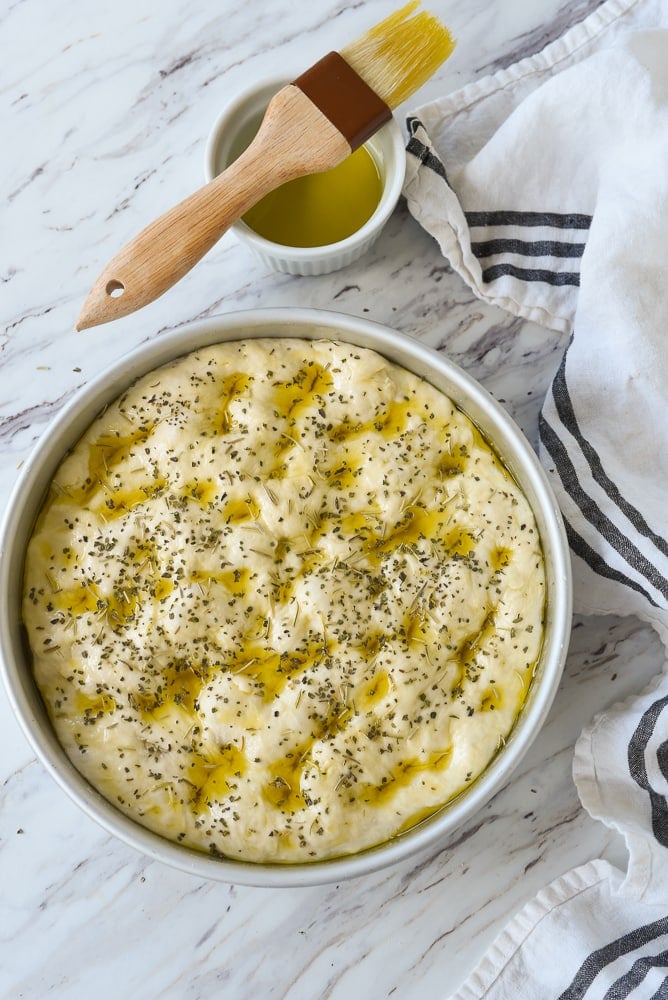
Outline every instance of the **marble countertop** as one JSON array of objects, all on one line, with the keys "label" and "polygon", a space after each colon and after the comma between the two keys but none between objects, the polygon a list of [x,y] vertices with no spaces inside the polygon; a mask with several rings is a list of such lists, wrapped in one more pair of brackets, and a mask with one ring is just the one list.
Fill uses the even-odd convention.
[{"label": "marble countertop", "polygon": [[[288,0],[195,2],[134,0],[58,5],[42,0],[8,0],[2,9],[3,233],[0,267],[0,508],[4,508],[21,465],[50,420],[77,388],[139,343],[193,319],[261,306],[310,306],[365,316],[418,338],[450,356],[502,401],[535,443],[538,409],[564,346],[564,338],[478,302],[401,203],[374,249],[357,265],[321,278],[299,278],[268,272],[230,233],[177,287],[142,312],[111,325],[76,334],[73,324],[86,292],[104,265],[144,224],[202,183],[205,136],[221,108],[247,83],[261,76],[296,75],[328,49],[347,44],[393,8],[380,0],[294,4]],[[9,998],[78,997],[333,997],[449,997],[509,916],[554,876],[600,855],[624,865],[624,844],[582,809],[570,775],[574,741],[596,711],[641,688],[662,666],[663,652],[653,631],[635,620],[576,618],[565,676],[546,726],[507,786],[449,843],[414,861],[350,882],[303,889],[265,890],[199,880],[151,861],[110,836],[76,808],[36,761],[2,693],[0,704],[0,996]],[[540,49],[597,6],[596,0],[468,0],[433,0],[427,5],[450,25],[459,43],[453,57],[412,102],[416,106]],[[634,676],[619,667],[633,659]]]}]

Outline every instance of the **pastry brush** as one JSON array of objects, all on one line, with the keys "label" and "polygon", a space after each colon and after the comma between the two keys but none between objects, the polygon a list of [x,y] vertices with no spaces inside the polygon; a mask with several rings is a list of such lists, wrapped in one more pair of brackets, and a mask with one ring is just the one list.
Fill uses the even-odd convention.
[{"label": "pastry brush", "polygon": [[435,71],[455,47],[449,31],[434,15],[418,9],[421,0],[412,0],[339,52],[330,52],[271,99],[257,135],[248,148],[223,172],[147,226],[107,264],[88,294],[75,325],[79,331],[125,316],[147,305],[174,285],[214,246],[224,232],[267,193],[294,178],[334,168],[392,117],[392,109],[410,97]]}]

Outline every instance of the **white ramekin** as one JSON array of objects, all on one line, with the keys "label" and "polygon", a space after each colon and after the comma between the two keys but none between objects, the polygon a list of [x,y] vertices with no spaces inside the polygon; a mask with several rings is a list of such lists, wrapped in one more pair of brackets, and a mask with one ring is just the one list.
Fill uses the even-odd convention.
[{"label": "white ramekin", "polygon": [[[442,847],[504,785],[543,725],[559,684],[572,626],[570,560],[561,516],[544,473],[530,445],[507,413],[478,383],[442,355],[407,336],[366,320],[332,312],[287,308],[239,312],[182,327],[150,341],[124,357],[73,396],[47,429],[27,462],[14,489],[0,532],[0,666],[10,703],[35,753],[62,788],[90,817],[131,846],[160,861],[203,878],[268,887],[312,885],[362,875],[436,847]],[[258,864],[218,859],[168,841],[125,816],[95,790],[72,765],[58,742],[34,682],[21,619],[22,574],[26,547],[38,511],[58,464],[95,417],[135,379],[179,356],[212,343],[262,336],[337,340],[373,349],[426,379],[453,399],[475,422],[499,452],[529,500],[535,514],[545,555],[547,576],[546,629],[539,665],[527,700],[510,737],[483,774],[465,793],[411,830],[375,848],[341,858],[305,864]]]},{"label": "white ramekin", "polygon": [[[230,228],[238,240],[249,247],[272,269],[296,275],[322,275],[349,265],[370,249],[393,212],[402,190],[406,166],[404,139],[398,123],[393,118],[364,144],[377,165],[382,183],[382,195],[376,210],[364,225],[348,238],[329,245],[317,247],[290,247],[275,243],[260,236],[241,220]],[[205,177],[208,182],[233,161],[251,140],[270,99],[287,81],[283,79],[274,79],[259,83],[240,94],[224,108],[216,121],[208,138],[205,153]]]}]

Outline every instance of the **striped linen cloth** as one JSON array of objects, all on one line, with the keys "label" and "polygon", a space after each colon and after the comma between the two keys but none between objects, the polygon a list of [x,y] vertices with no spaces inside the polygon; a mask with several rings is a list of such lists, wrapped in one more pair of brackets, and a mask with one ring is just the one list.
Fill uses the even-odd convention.
[{"label": "striped linen cloth", "polygon": [[[408,118],[407,177],[404,191],[411,213],[436,240],[452,267],[481,299],[564,334],[567,345],[539,417],[540,455],[561,506],[571,549],[576,610],[583,613],[634,614],[651,623],[668,646],[668,0],[606,0],[593,13],[540,53],[417,110]],[[598,860],[560,877],[514,918],[455,996],[457,1000],[488,997],[512,1000],[668,998],[668,663],[649,689],[597,716],[577,742],[572,772],[582,801],[592,816],[625,834],[629,855],[627,872]]]}]

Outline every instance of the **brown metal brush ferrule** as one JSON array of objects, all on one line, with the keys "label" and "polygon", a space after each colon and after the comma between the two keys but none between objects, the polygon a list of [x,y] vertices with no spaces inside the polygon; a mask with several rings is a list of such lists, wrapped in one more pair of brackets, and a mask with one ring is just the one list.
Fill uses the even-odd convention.
[{"label": "brown metal brush ferrule", "polygon": [[332,51],[317,62],[293,82],[318,108],[346,139],[353,150],[359,147],[392,117],[391,109],[349,65],[339,53]]}]

